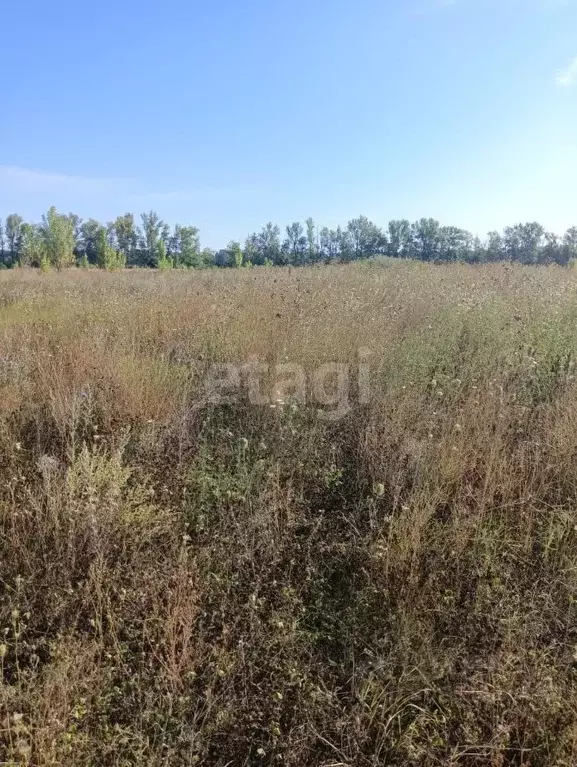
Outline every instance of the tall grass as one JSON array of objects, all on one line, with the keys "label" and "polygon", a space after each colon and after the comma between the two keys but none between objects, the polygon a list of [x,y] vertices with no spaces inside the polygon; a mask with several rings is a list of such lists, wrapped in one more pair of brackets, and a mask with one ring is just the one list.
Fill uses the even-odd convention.
[{"label": "tall grass", "polygon": [[[431,266],[415,263],[365,264],[304,270],[264,269],[194,273],[74,272],[44,275],[21,269],[0,277],[0,764],[40,766],[227,765],[343,766],[438,765],[562,767],[577,764],[577,273],[557,268]],[[214,363],[255,361],[300,364],[307,374],[325,362],[358,364],[359,349],[369,350],[371,396],[334,419],[323,418],[316,401],[252,404],[245,390],[229,403],[211,403],[203,382]]]}]

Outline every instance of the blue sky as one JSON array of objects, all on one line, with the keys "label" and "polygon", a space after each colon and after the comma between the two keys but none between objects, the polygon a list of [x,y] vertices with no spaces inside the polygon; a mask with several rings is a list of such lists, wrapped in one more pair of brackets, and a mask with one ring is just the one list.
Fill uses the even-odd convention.
[{"label": "blue sky", "polygon": [[203,243],[219,247],[273,220],[281,225],[312,215],[319,224],[333,226],[361,213],[384,225],[390,218],[432,216],[483,235],[488,229],[535,218],[559,233],[577,222],[577,0],[214,0],[205,3],[181,0],[102,0],[88,4],[70,0],[22,0],[2,10],[0,157],[0,217],[15,211],[34,221],[50,206],[105,220],[127,211],[157,210],[166,221],[199,225]]}]

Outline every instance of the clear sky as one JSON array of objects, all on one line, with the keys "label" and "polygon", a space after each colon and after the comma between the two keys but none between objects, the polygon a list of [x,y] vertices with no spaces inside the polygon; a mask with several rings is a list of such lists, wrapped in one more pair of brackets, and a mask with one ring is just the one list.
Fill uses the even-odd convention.
[{"label": "clear sky", "polygon": [[34,221],[53,203],[62,211],[108,220],[121,212],[154,209],[168,222],[199,225],[203,244],[221,247],[231,238],[240,239],[270,220],[282,225],[312,215],[319,225],[334,226],[362,213],[383,226],[390,218],[431,216],[482,235],[489,229],[535,218],[559,234],[577,222],[577,0],[206,0],[101,0],[84,4],[74,0],[22,0],[3,4],[0,55],[0,217],[15,211]]}]

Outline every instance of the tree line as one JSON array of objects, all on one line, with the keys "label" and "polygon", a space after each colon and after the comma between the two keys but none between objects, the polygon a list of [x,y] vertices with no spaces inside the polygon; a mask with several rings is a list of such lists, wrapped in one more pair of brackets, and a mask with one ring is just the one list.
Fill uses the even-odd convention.
[{"label": "tree line", "polygon": [[249,235],[244,242],[232,241],[226,247],[217,251],[201,246],[198,227],[177,224],[172,228],[154,211],[141,214],[139,224],[132,213],[127,213],[106,224],[93,219],[83,220],[75,214],[62,214],[53,207],[36,223],[26,222],[19,214],[9,214],[0,224],[0,267],[29,266],[45,269],[77,266],[86,267],[95,266],[110,270],[127,267],[174,268],[238,267],[256,265],[307,265],[319,263],[343,263],[379,256],[415,259],[428,262],[465,262],[470,263],[514,261],[526,264],[567,264],[577,257],[577,227],[572,227],[562,236],[549,232],[537,221],[506,227],[503,232],[491,231],[484,240],[459,227],[442,225],[433,218],[424,218],[412,223],[407,220],[391,220],[386,228],[381,228],[364,216],[353,219],[344,227],[318,229],[312,218],[286,226],[284,233],[273,223],[266,224],[261,231]]}]

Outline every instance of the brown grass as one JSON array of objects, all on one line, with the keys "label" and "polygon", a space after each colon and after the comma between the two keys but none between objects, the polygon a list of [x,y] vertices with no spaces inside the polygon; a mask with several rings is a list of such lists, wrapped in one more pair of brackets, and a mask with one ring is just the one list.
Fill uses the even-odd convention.
[{"label": "brown grass", "polygon": [[[566,767],[577,763],[577,323],[577,272],[555,268],[433,266],[384,262],[301,270],[269,269],[183,273],[69,271],[58,275],[16,270],[0,278],[0,764],[29,766],[230,765],[340,766],[415,765]],[[231,404],[210,404],[202,381],[213,362],[300,363],[309,374],[322,362],[349,362],[355,372],[360,348],[370,349],[371,397],[336,420],[321,418],[317,402],[258,406],[242,394]]]}]

